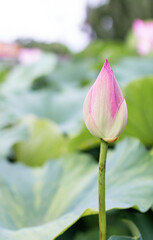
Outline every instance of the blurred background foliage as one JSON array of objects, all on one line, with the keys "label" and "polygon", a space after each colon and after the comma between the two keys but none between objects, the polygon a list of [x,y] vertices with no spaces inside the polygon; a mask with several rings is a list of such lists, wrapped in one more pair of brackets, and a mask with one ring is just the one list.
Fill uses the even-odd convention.
[{"label": "blurred background foliage", "polygon": [[130,29],[131,29],[133,21],[136,19],[141,19],[145,20],[152,19],[153,17],[153,4],[152,0],[111,0],[107,1],[99,7],[96,8],[88,7],[87,12],[87,18],[85,22],[86,24],[90,26],[92,30],[90,34],[91,38],[106,39],[125,40],[127,34]]}]

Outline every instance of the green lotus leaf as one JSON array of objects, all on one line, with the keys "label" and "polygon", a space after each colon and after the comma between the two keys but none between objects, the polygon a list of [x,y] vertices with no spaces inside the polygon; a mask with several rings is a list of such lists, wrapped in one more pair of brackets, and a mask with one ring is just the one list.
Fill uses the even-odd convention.
[{"label": "green lotus leaf", "polygon": [[122,236],[113,236],[108,239],[110,240],[143,240],[140,235],[140,237],[128,237],[124,236],[126,237]]},{"label": "green lotus leaf", "polygon": [[0,157],[5,157],[9,155],[11,147],[16,143],[18,142],[25,141],[29,138],[29,134],[28,127],[24,124],[21,123],[13,126],[11,126],[2,130],[0,130]]},{"label": "green lotus leaf", "polygon": [[[98,213],[98,165],[89,155],[83,154],[71,154],[56,160],[51,160],[42,167],[32,168],[20,163],[11,164],[5,160],[0,160],[0,240],[28,240],[52,240],[58,236],[78,220],[82,216]],[[153,176],[152,172],[153,166],[153,157],[138,141],[129,139],[119,143],[115,151],[108,154],[106,181],[106,206],[107,210],[117,208],[122,208],[124,209],[132,207],[136,208],[143,212],[149,209],[153,203]]]},{"label": "green lotus leaf", "polygon": [[126,129],[124,134],[138,138],[145,144],[150,146],[153,145],[153,110],[152,106],[153,98],[153,77],[149,77],[151,78],[145,78],[131,83],[126,87],[124,91],[128,109],[128,121]]},{"label": "green lotus leaf", "polygon": [[52,158],[57,158],[67,153],[68,152],[67,143],[67,138],[63,136],[57,124],[45,119],[37,119],[31,116],[29,116],[23,120],[23,123],[27,124],[29,128],[29,137],[26,141],[22,141],[18,143],[15,144],[14,148],[15,156],[16,160],[23,162],[31,166],[38,166],[42,165],[48,160]]},{"label": "green lotus leaf", "polygon": [[151,210],[145,213],[142,213],[134,210],[132,211],[124,210],[123,215],[122,213],[118,214],[121,216],[122,220],[123,218],[131,221],[136,225],[140,232],[143,239],[146,240],[152,240],[153,232],[152,224],[153,220],[153,212]]},{"label": "green lotus leaf", "polygon": [[70,151],[82,150],[89,149],[92,147],[97,146],[99,143],[99,139],[94,137],[89,131],[83,122],[80,132],[72,134],[69,135],[69,142],[68,140],[69,145],[69,147],[68,145]]},{"label": "green lotus leaf", "polygon": [[[90,231],[86,234],[78,234],[78,236],[74,239],[77,240],[89,240],[98,239],[97,235],[98,237],[98,235],[96,231]],[[144,240],[140,237],[132,237],[116,236],[112,236],[107,240]]]},{"label": "green lotus leaf", "polygon": [[87,93],[88,89],[72,89],[74,90],[69,90],[62,92],[56,92],[49,90],[41,90],[18,93],[11,94],[5,98],[1,96],[0,101],[0,127],[6,126],[8,124],[13,123],[27,115],[33,115],[38,117],[43,118],[49,119],[57,123],[62,131],[63,132],[68,134],[73,133],[77,134],[80,130],[80,122],[82,122],[83,117],[82,108],[83,102]]},{"label": "green lotus leaf", "polygon": [[89,231],[83,232],[78,232],[74,238],[74,240],[91,240],[95,239],[95,240],[99,239],[99,229],[98,228],[94,228],[92,229],[87,230]]},{"label": "green lotus leaf", "polygon": [[125,57],[119,60],[112,68],[117,79],[121,87],[126,87],[127,84],[136,80],[137,79],[146,78],[153,75],[153,67],[152,69],[153,61],[153,57],[147,57],[149,58],[143,57],[141,57],[141,58],[137,56],[138,57]]},{"label": "green lotus leaf", "polygon": [[90,85],[92,80],[93,81],[96,77],[97,73],[92,67],[92,63],[91,59],[86,59],[86,61],[80,59],[79,61],[72,59],[71,59],[68,61],[62,62],[48,77],[47,79],[50,84],[50,87],[53,89],[64,90],[77,88],[81,88],[88,84]]},{"label": "green lotus leaf", "polygon": [[18,65],[11,70],[4,81],[1,86],[1,93],[3,93],[5,95],[10,94],[14,92],[19,92],[30,88],[33,84],[38,78],[46,76],[51,73],[56,66],[57,64],[57,56],[53,54],[46,54],[42,53],[40,58],[35,62],[31,64],[27,65]]}]

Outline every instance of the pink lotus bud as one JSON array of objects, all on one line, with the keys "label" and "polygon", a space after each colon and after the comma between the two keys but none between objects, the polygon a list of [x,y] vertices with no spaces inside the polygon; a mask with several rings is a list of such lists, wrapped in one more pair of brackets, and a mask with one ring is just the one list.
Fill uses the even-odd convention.
[{"label": "pink lotus bud", "polygon": [[121,90],[109,65],[108,61],[106,60],[102,69],[97,78],[95,82],[89,91],[85,99],[83,108],[84,120],[87,127],[91,134],[107,142],[112,142],[116,140],[126,127],[127,119],[127,108],[125,100],[122,94]]}]

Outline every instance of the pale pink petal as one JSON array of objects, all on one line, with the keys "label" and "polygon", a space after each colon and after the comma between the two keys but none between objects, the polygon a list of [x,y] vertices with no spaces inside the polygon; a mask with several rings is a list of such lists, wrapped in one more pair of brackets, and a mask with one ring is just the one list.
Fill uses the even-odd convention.
[{"label": "pale pink petal", "polygon": [[110,142],[118,138],[119,134],[124,130],[126,124],[127,118],[127,109],[125,101],[119,86],[107,60],[106,60],[103,67],[100,72],[95,82],[89,91],[86,97],[84,104],[84,118],[86,125],[91,133],[95,136],[101,138],[106,139]]}]

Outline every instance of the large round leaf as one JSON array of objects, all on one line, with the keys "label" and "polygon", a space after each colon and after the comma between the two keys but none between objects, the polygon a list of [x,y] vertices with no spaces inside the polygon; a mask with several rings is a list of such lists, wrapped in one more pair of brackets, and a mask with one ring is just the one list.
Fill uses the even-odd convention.
[{"label": "large round leaf", "polygon": [[87,59],[86,61],[81,60],[77,61],[73,59],[69,59],[71,60],[63,62],[48,76],[48,82],[49,82],[51,87],[57,89],[64,90],[76,88],[80,88],[87,84],[90,84],[91,80],[93,80],[96,78],[97,72],[92,69],[92,63],[91,59]]},{"label": "large round leaf", "polygon": [[52,158],[56,158],[67,153],[68,151],[67,142],[67,138],[63,136],[58,126],[54,123],[50,121],[42,119],[36,119],[32,117],[28,117],[22,122],[25,122],[29,128],[29,138],[23,141],[18,142],[14,147],[16,160],[20,161],[32,166],[39,166],[45,163],[48,159]]},{"label": "large round leaf", "polygon": [[125,210],[125,212],[118,214],[121,216],[122,220],[123,218],[131,221],[136,225],[139,230],[139,231],[141,234],[143,239],[146,240],[152,240],[153,232],[152,224],[153,222],[153,212],[151,210],[145,213],[141,213],[133,210],[134,211],[131,211]]},{"label": "large round leaf", "polygon": [[[90,214],[94,214],[98,212],[98,166],[88,155],[72,154],[61,159],[49,161],[43,168],[31,168],[21,164],[10,164],[5,161],[0,161],[0,226],[0,240],[24,240],[28,239],[33,240],[52,240],[64,231],[82,216]],[[152,172],[153,166],[153,158],[136,140],[126,140],[118,144],[117,149],[109,154],[107,163],[106,186],[106,206],[107,210],[114,208],[128,208],[133,207],[137,208],[141,211],[145,211],[150,208],[153,203],[153,176]]]},{"label": "large round leaf", "polygon": [[153,58],[149,57],[142,57],[138,56],[140,57],[126,57],[121,59],[113,66],[113,70],[118,81],[121,87],[124,87],[131,82],[136,79],[146,77],[153,75]]},{"label": "large round leaf", "polygon": [[133,237],[119,236],[113,236],[108,239],[110,240],[143,240],[141,236],[139,237]]},{"label": "large round leaf", "polygon": [[153,105],[152,107],[153,99],[153,77],[149,77],[151,78],[146,78],[136,81],[133,82],[128,85],[125,90],[125,96],[128,108],[128,123],[125,132],[125,134],[139,138],[141,141],[147,145],[153,145]]},{"label": "large round leaf", "polygon": [[97,198],[93,202],[93,198],[97,192],[97,167],[93,160],[89,156],[79,155],[71,155],[59,160],[53,160],[49,162],[42,168],[31,168],[21,164],[10,164],[5,161],[0,161],[0,227],[0,239],[15,240],[19,239],[42,240],[51,240],[62,232],[79,218],[82,214],[85,215],[91,214],[97,212],[89,208],[97,209]]},{"label": "large round leaf", "polygon": [[80,129],[80,124],[79,124],[82,119],[82,106],[88,89],[73,90],[69,90],[64,92],[57,92],[46,90],[40,91],[36,91],[24,92],[16,94],[12,94],[6,97],[1,99],[0,104],[0,127],[4,126],[7,124],[14,123],[18,119],[25,116],[30,114],[34,115],[38,117],[50,119],[58,123],[62,131],[68,133],[76,131]]},{"label": "large round leaf", "polygon": [[[30,116],[22,120],[28,125],[26,129],[29,134],[27,138],[22,140],[22,132],[15,132],[15,138],[12,145],[15,144],[14,149],[15,156],[16,160],[21,161],[29,165],[34,166],[39,166],[45,163],[48,159],[52,158],[56,158],[60,156],[69,152],[73,152],[77,150],[83,150],[91,147],[98,144],[99,140],[93,137],[84,125],[83,126],[80,134],[76,135],[64,136],[60,130],[57,124],[51,121],[44,119],[36,119]],[[12,143],[11,136],[11,131],[6,130],[0,131],[0,133],[6,133],[7,146],[11,140]],[[3,147],[5,143],[3,138],[2,145]],[[3,148],[2,150],[3,152],[5,148]],[[17,142],[16,144],[15,139]],[[0,151],[1,152],[1,147]]]},{"label": "large round leaf", "polygon": [[75,134],[71,134],[69,135],[69,139],[68,143],[69,151],[84,150],[86,150],[90,148],[98,145],[99,141],[99,139],[94,137],[89,131],[85,125],[84,122],[82,125],[80,124],[82,127],[80,130],[80,132],[76,132]]},{"label": "large round leaf", "polygon": [[1,130],[0,131],[0,155],[1,157],[5,157],[8,156],[11,148],[14,144],[22,141],[26,141],[29,137],[29,133],[28,126],[24,124],[17,124],[17,125]]},{"label": "large round leaf", "polygon": [[[97,236],[97,232],[95,231],[96,232],[92,231],[90,231],[86,234],[81,234],[76,237],[75,240],[89,240],[98,239]],[[109,240],[144,240],[140,237],[134,237],[118,236],[113,236],[108,239]]]},{"label": "large round leaf", "polygon": [[138,141],[134,140],[127,139],[120,143],[119,143],[114,151],[108,155],[107,168],[106,173],[107,177],[106,182],[106,205],[108,209],[116,208],[128,208],[133,206],[143,212],[144,211],[148,210],[151,206],[153,199],[153,157]]},{"label": "large round leaf", "polygon": [[36,79],[47,75],[52,72],[55,67],[57,63],[57,59],[56,55],[52,54],[41,54],[41,55],[40,59],[32,64],[28,65],[18,65],[10,71],[5,80],[2,84],[1,87],[1,92],[4,94],[9,94],[13,92],[19,92],[30,88]]}]

